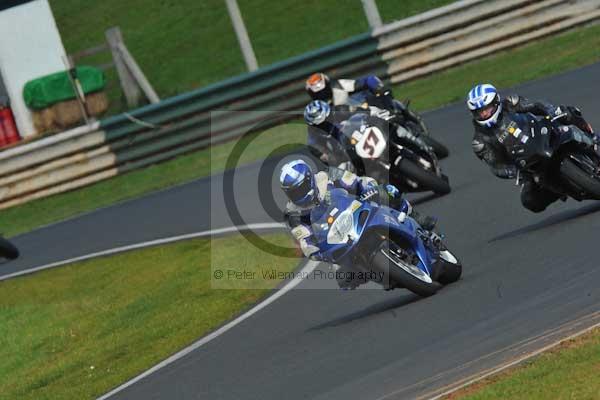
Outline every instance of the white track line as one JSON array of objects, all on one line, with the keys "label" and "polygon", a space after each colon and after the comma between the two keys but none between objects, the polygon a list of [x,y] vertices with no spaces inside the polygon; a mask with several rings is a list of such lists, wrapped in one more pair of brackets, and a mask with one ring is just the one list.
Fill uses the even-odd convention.
[{"label": "white track line", "polygon": [[1,276],[0,281],[6,280],[17,277],[60,266],[71,263],[114,254],[147,247],[195,238],[210,236],[246,230],[257,230],[283,228],[286,226],[280,223],[257,223],[243,226],[235,226],[205,231],[170,237],[115,248],[97,252],[73,258],[56,262]]},{"label": "white track line", "polygon": [[104,400],[141,380],[162,368],[178,360],[226,332],[261,310],[297,286],[303,279],[302,277],[311,273],[319,263],[315,261],[308,261],[304,267],[296,274],[294,278],[287,283],[281,288],[266,299],[248,311],[220,328],[166,359],[139,375],[98,398],[97,400]]}]

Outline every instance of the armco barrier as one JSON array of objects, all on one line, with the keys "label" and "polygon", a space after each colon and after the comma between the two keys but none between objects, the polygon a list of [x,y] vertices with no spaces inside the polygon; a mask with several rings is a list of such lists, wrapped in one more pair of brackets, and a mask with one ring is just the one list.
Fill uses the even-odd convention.
[{"label": "armco barrier", "polygon": [[[276,116],[278,111],[300,111],[308,99],[303,89],[303,80],[313,71],[325,71],[334,76],[355,76],[372,73],[389,78],[393,83],[402,82],[544,36],[600,19],[600,0],[463,0],[407,19],[389,24],[371,33],[363,34],[276,64],[124,114],[109,118],[89,127],[80,128],[8,150],[0,153],[0,209],[82,186],[242,135],[259,120],[267,118],[272,125],[282,120]],[[259,114],[227,112],[268,110]],[[221,111],[211,119],[211,111]]]}]

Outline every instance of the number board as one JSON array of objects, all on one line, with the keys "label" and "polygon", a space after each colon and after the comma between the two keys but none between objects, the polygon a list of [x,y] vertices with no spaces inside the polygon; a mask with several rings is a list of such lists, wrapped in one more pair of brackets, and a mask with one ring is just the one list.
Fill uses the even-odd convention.
[{"label": "number board", "polygon": [[379,128],[375,127],[367,128],[355,147],[357,153],[361,158],[365,158],[372,159],[379,158],[384,151],[387,146],[387,143],[383,134]]}]

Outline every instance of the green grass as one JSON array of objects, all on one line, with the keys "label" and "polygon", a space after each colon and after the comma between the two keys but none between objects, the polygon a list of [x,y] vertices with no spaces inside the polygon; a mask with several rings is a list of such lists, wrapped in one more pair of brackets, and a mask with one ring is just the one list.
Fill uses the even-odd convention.
[{"label": "green grass", "polygon": [[[419,110],[432,109],[464,98],[468,89],[476,83],[490,81],[502,88],[592,63],[600,60],[600,25],[583,28],[512,50],[478,61],[470,63],[395,87],[394,94],[400,99],[411,98],[413,107]],[[119,176],[86,188],[17,206],[0,212],[0,224],[5,234],[9,236],[28,231],[36,227],[130,198],[136,197],[148,192],[184,182],[222,170],[233,144],[229,143],[188,155],[142,170]],[[259,137],[245,152],[242,163],[261,159],[274,148],[282,144],[304,142],[306,135],[304,128],[298,124],[287,124],[280,127],[270,129],[263,134],[253,134],[243,140],[250,140]],[[538,62],[551,58],[553,62]]]},{"label": "green grass", "polygon": [[[211,287],[211,264],[217,266],[239,265],[250,272],[274,268],[282,272],[292,271],[299,259],[278,257],[261,252],[237,236],[227,238],[194,240],[87,261],[0,283],[0,399],[88,399],[95,398],[179,350],[235,316],[269,293],[269,289],[282,282],[259,280],[241,282],[251,289],[224,290]],[[286,234],[264,235],[270,243],[287,247],[292,246],[292,239]],[[240,287],[240,281],[233,286]]]},{"label": "green grass", "polygon": [[[103,43],[105,30],[113,26],[119,26],[129,49],[160,96],[165,97],[200,87],[245,72],[245,65],[223,0],[106,0],[92,2],[88,0],[49,0],[67,52],[71,53]],[[368,26],[360,0],[340,2],[331,0],[307,0],[299,2],[294,0],[239,0],[239,5],[252,41],[258,62],[262,66],[321,47],[366,31]],[[401,5],[395,0],[379,0],[384,21],[404,18],[451,2],[451,0],[402,0]],[[114,112],[123,106],[118,90],[111,90],[110,95]],[[84,61],[94,64],[108,62],[109,54]],[[116,83],[116,75],[109,71],[108,79]]]},{"label": "green grass", "polygon": [[523,400],[557,400],[564,399],[595,400],[600,398],[600,328],[573,340],[567,342],[550,351],[546,352],[522,365],[467,387],[451,395],[445,396],[445,400],[485,400],[500,399]]},{"label": "green grass", "polygon": [[579,28],[569,32],[542,40],[453,68],[422,79],[415,80],[399,86],[393,94],[400,99],[408,97],[413,100],[412,105],[421,110],[431,109],[457,101],[464,101],[469,89],[477,83],[486,82],[493,82],[497,87],[505,88],[594,63],[600,60],[600,25],[594,25],[589,27]]}]

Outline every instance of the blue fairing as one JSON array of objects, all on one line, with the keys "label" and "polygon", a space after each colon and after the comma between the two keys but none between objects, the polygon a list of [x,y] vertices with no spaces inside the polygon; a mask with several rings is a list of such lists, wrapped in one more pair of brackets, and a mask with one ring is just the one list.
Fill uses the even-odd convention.
[{"label": "blue fairing", "polygon": [[[311,215],[312,226],[322,255],[325,260],[340,265],[351,260],[351,255],[366,232],[373,229],[385,230],[389,231],[391,236],[397,236],[403,238],[410,245],[417,255],[420,261],[419,267],[431,276],[432,263],[436,256],[436,251],[426,247],[417,232],[420,227],[412,218],[407,217],[401,224],[398,220],[399,212],[391,208],[379,205],[373,202],[361,202],[343,189],[334,189],[329,192],[328,197],[324,203],[312,210]],[[346,212],[352,215],[352,227],[347,226],[349,234],[345,236],[347,240],[339,240],[341,243],[332,243],[327,239],[331,229],[336,230],[335,226],[339,217]]]}]

